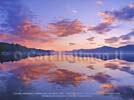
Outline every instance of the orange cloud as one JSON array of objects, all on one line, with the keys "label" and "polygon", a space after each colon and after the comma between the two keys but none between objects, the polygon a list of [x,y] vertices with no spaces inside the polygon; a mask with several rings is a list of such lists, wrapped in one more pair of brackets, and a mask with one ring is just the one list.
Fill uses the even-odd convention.
[{"label": "orange cloud", "polygon": [[115,19],[114,17],[110,15],[105,12],[100,12],[99,15],[103,17],[102,21],[105,23],[112,23],[116,21],[116,17]]},{"label": "orange cloud", "polygon": [[[55,41],[61,37],[69,36],[70,35],[77,34],[82,33],[80,32],[84,29],[84,25],[82,25],[80,21],[76,20],[70,21],[72,20],[62,20],[55,23],[49,23],[47,27],[41,28],[40,25],[36,24],[29,20],[24,20],[21,24],[17,26],[16,32],[12,34],[10,33],[11,34],[7,33],[9,34],[2,33],[0,34],[1,38],[0,36],[1,41],[5,42],[9,42],[18,43],[22,45],[29,46],[27,47],[32,47],[32,48],[36,46],[36,48],[40,48],[43,49],[52,46],[51,44],[55,42]],[[54,47],[58,45],[58,43],[57,45],[56,42]]]},{"label": "orange cloud", "polygon": [[51,33],[56,35],[60,37],[71,35],[76,34],[78,34],[84,30],[85,26],[83,25],[82,24],[79,20],[72,20],[74,21],[68,20],[63,20],[59,21],[55,23],[49,23],[48,28],[50,31],[48,32],[52,32]]},{"label": "orange cloud", "polygon": [[[133,14],[134,10],[134,4],[132,3],[127,6],[117,10],[109,11],[105,11],[100,13],[100,14],[104,19],[102,20],[107,21],[113,22],[117,20],[120,21],[134,21],[134,12]],[[106,20],[109,19],[111,20]]]},{"label": "orange cloud", "polygon": [[45,31],[47,30],[40,29],[42,28],[38,25],[34,24],[30,21],[29,20],[25,20],[22,24],[18,26],[18,29],[16,35],[17,35],[25,39],[34,40],[38,41],[39,40],[48,40],[46,39],[50,38],[50,34],[52,33]]}]

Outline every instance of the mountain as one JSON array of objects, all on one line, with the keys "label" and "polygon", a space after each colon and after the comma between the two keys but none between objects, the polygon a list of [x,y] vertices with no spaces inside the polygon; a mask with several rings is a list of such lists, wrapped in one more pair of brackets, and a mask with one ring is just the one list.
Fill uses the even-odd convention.
[{"label": "mountain", "polygon": [[123,46],[118,48],[118,50],[124,53],[134,53],[134,45],[126,45],[128,46]]},{"label": "mountain", "polygon": [[128,45],[120,47],[116,48],[107,46],[100,47],[95,49],[80,49],[69,51],[64,51],[63,54],[68,55],[72,55],[78,57],[76,56],[83,57],[87,57],[96,58],[104,60],[119,59],[121,59],[127,61],[133,62],[134,60],[134,45]]},{"label": "mountain", "polygon": [[64,52],[65,54],[72,53],[120,53],[118,52],[123,53],[134,53],[134,45],[127,45],[125,46],[124,46],[117,48],[106,46],[101,47],[94,49],[79,49],[70,51],[66,51]]}]

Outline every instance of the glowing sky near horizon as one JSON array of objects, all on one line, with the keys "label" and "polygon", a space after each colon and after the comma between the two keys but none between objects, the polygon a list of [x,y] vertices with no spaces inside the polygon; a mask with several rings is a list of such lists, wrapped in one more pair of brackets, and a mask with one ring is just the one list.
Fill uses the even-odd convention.
[{"label": "glowing sky near horizon", "polygon": [[11,0],[0,0],[0,42],[17,43],[28,47],[44,49],[50,49],[62,51],[63,50],[68,50],[86,48],[95,48],[106,45],[108,46],[117,47],[130,44],[134,44],[134,1],[132,0],[75,0]]}]

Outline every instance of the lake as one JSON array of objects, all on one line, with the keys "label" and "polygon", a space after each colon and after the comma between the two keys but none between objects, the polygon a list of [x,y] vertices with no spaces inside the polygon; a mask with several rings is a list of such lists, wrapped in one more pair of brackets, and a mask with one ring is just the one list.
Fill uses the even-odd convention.
[{"label": "lake", "polygon": [[[26,58],[17,60],[16,61],[12,60],[10,62],[9,58],[4,62],[1,57],[2,62],[0,65],[0,100],[13,100],[84,100],[134,100],[134,61],[132,60],[120,59],[103,59],[95,57],[88,57],[68,55],[47,55],[45,56],[30,57]],[[129,56],[126,57],[129,59]]]}]

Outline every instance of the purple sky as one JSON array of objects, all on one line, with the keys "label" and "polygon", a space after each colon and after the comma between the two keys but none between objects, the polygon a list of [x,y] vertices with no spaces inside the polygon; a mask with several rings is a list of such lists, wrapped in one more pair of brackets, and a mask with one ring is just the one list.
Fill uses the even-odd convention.
[{"label": "purple sky", "polygon": [[134,44],[134,1],[132,0],[75,0],[11,0],[0,0],[0,42],[18,43],[24,45],[28,47],[32,47],[44,49],[65,50],[77,49],[82,48],[94,48],[106,45],[109,46],[118,47],[123,45]]}]

